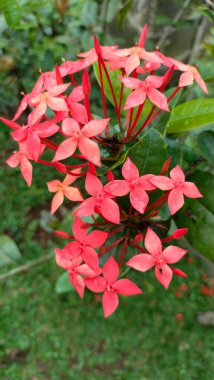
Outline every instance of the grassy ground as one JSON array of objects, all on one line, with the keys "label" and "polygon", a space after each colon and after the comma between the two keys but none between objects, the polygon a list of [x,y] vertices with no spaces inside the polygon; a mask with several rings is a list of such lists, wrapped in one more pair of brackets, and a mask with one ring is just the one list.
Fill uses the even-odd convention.
[{"label": "grassy ground", "polygon": [[197,321],[196,316],[198,312],[211,309],[211,297],[201,294],[199,283],[205,283],[204,270],[194,263],[189,266],[186,260],[183,265],[184,270],[188,268],[190,275],[187,281],[188,289],[182,285],[183,281],[177,278],[173,280],[173,284],[167,293],[153,278],[153,274],[144,276],[143,285],[144,295],[136,298],[121,298],[120,307],[116,313],[108,319],[103,318],[100,303],[88,293],[82,301],[72,292],[66,295],[57,295],[54,290],[54,284],[60,272],[53,261],[36,268],[26,274],[18,275],[10,279],[1,286],[0,317],[1,334],[0,341],[0,379],[5,380],[112,380],[171,380],[205,380],[212,379],[213,352],[212,328],[200,325]]}]

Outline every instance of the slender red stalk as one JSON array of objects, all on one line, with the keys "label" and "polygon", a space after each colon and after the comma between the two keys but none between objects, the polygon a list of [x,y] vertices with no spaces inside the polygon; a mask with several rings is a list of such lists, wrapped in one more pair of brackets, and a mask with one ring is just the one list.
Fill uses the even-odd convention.
[{"label": "slender red stalk", "polygon": [[128,240],[128,236],[126,236],[125,239],[122,249],[120,257],[118,263],[119,266],[121,266],[123,261],[127,246]]},{"label": "slender red stalk", "polygon": [[128,132],[126,137],[125,137],[124,141],[127,141],[129,137],[130,137],[136,126],[138,122],[144,107],[145,103],[145,101],[143,104],[138,107],[138,110],[136,114],[135,119],[131,127]]},{"label": "slender red stalk", "polygon": [[169,191],[161,197],[156,201],[147,207],[146,206],[145,212],[146,212],[158,205],[163,202],[165,203],[166,199],[167,200],[169,193]]},{"label": "slender red stalk", "polygon": [[69,74],[69,77],[71,81],[75,88],[77,85],[77,83],[72,74]]},{"label": "slender red stalk", "polygon": [[122,237],[121,238],[117,240],[113,243],[107,247],[104,247],[104,248],[101,254],[98,255],[100,256],[108,252],[109,251],[117,245],[122,241],[123,241],[125,237],[124,236]]}]

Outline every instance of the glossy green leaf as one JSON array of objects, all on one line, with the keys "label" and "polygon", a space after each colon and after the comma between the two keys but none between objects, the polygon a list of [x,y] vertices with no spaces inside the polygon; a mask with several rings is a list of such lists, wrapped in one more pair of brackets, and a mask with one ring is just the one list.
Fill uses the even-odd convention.
[{"label": "glossy green leaf", "polygon": [[189,181],[193,181],[198,187],[204,197],[199,199],[185,199],[185,204],[184,208],[177,213],[175,217],[176,223],[179,227],[187,227],[189,230],[187,236],[187,238],[193,247],[203,255],[209,259],[214,261],[214,211],[213,195],[214,181],[214,177],[211,173],[207,172],[196,171],[190,176],[188,178]]},{"label": "glossy green leaf", "polygon": [[21,254],[16,244],[13,239],[6,235],[0,235],[0,266],[3,266],[10,263],[17,262],[21,259]]},{"label": "glossy green leaf", "polygon": [[191,130],[197,128],[205,126],[209,124],[214,123],[214,99],[212,98],[206,99],[195,99],[185,103],[183,103],[173,108],[170,119],[167,125],[167,133],[179,133]]},{"label": "glossy green leaf", "polygon": [[167,150],[166,145],[163,138],[159,132],[151,127],[147,132],[134,146],[126,150],[126,151],[114,165],[113,165],[111,169],[115,168],[122,164],[125,160],[128,155],[131,160],[135,163],[139,170],[141,175],[150,173],[155,174],[159,174],[162,166],[165,161],[166,161],[167,157]]},{"label": "glossy green leaf", "polygon": [[73,286],[70,284],[68,276],[68,272],[67,271],[63,273],[58,277],[55,287],[55,291],[60,294],[65,293],[72,292],[70,291],[74,290]]},{"label": "glossy green leaf", "polygon": [[206,159],[213,165],[214,165],[214,131],[203,131],[198,137],[198,143],[202,156]]}]

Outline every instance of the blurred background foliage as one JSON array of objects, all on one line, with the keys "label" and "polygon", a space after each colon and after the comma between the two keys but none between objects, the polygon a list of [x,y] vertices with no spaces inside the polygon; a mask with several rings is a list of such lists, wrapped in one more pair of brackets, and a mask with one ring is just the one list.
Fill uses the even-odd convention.
[{"label": "blurred background foliage", "polygon": [[[53,294],[56,279],[61,271],[52,263],[34,270],[25,276],[9,279],[6,285],[1,285],[2,292],[0,321],[2,328],[0,340],[0,374],[3,380],[43,380],[76,379],[79,375],[84,380],[110,379],[127,380],[154,380],[157,376],[162,380],[174,379],[179,380],[203,380],[212,378],[211,332],[210,327],[199,326],[195,315],[200,311],[208,311],[211,307],[210,296],[212,292],[205,270],[198,261],[190,273],[190,292],[184,290],[185,286],[180,279],[175,279],[173,287],[166,295],[150,276],[146,277],[143,285],[148,295],[144,302],[139,299],[124,303],[116,316],[109,323],[103,321],[99,307],[89,294],[82,305],[74,294],[70,296]],[[0,0],[0,114],[11,119],[21,98],[20,91],[30,92],[40,70],[48,71],[53,69],[55,63],[60,64],[62,59],[75,60],[77,52],[89,50],[93,44],[93,36],[95,33],[103,44],[133,45],[137,40],[142,25],[146,22],[149,27],[147,49],[154,49],[157,45],[162,52],[191,64],[197,64],[209,90],[209,98],[214,99],[214,6],[213,1],[181,0],[59,0]],[[51,197],[47,190],[45,181],[55,179],[55,173],[44,167],[35,167],[32,187],[27,189],[18,169],[11,169],[5,165],[5,160],[16,147],[9,135],[9,129],[0,123],[0,149],[0,265],[5,271],[50,252],[55,244],[53,229],[59,227],[64,216],[69,230],[71,221],[69,201],[53,218],[49,214]],[[190,179],[195,181],[205,198],[188,203],[175,220],[178,226],[190,226],[189,240],[196,250],[195,254],[214,251],[213,232],[214,227],[213,192],[214,122],[207,126],[188,133],[168,135],[167,139],[169,154],[173,156],[173,166],[177,163],[182,165]],[[183,91],[178,104],[205,96],[197,85]],[[92,97],[97,108],[100,104],[100,93],[98,86]],[[91,344],[91,336],[97,333],[97,322],[100,337]],[[79,326],[75,333],[70,322],[71,318]],[[35,326],[33,321],[39,309],[41,313]],[[84,315],[88,307],[90,322]],[[136,359],[139,344],[141,358]],[[91,351],[96,354],[93,361],[90,356]],[[136,325],[136,329],[127,325],[127,319],[130,324]],[[38,337],[41,333],[45,337],[42,342]],[[130,341],[131,345],[130,360],[128,358]],[[73,332],[67,337],[67,329]],[[147,362],[141,360],[146,354]],[[160,348],[155,347],[160,340]],[[10,329],[13,324],[15,333]],[[187,263],[184,259],[184,270]]]}]

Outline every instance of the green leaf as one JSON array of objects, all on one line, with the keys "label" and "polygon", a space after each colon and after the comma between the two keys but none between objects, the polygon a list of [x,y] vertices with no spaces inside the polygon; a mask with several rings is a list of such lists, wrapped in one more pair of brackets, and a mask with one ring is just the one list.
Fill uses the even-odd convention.
[{"label": "green leaf", "polygon": [[111,168],[112,170],[123,163],[128,155],[135,164],[139,170],[141,175],[150,173],[155,174],[159,174],[163,164],[167,158],[167,150],[166,145],[162,136],[156,129],[151,128],[147,132],[137,143],[126,151],[120,158]]},{"label": "green leaf", "polygon": [[167,133],[179,133],[191,130],[197,128],[205,126],[214,122],[214,101],[213,97],[208,99],[195,99],[185,103],[179,105],[175,107],[172,111],[170,119],[167,125]]},{"label": "green leaf", "polygon": [[60,294],[70,292],[75,289],[73,288],[74,287],[70,284],[67,271],[65,272],[59,276],[56,283],[55,288],[56,293]]},{"label": "green leaf", "polygon": [[203,131],[198,137],[198,144],[201,151],[202,156],[206,159],[213,165],[214,163],[214,131]]},{"label": "green leaf", "polygon": [[10,263],[17,262],[21,259],[21,254],[16,244],[13,239],[6,235],[0,235],[0,266],[3,266]]},{"label": "green leaf", "polygon": [[125,5],[120,9],[117,15],[118,30],[119,28],[120,32],[123,28],[123,25],[125,20],[127,16],[129,11],[130,11],[133,1],[134,0],[131,0],[127,1]]},{"label": "green leaf", "polygon": [[207,172],[202,172],[198,170],[194,172],[191,176],[188,176],[188,181],[192,181],[196,184],[203,195],[203,198],[197,199],[185,199],[185,205],[183,209],[178,212],[175,217],[176,224],[180,227],[186,227],[189,229],[188,233],[187,238],[193,247],[203,255],[209,259],[214,261],[214,233],[213,235],[214,227],[214,206],[213,199],[214,177],[211,173]]}]

